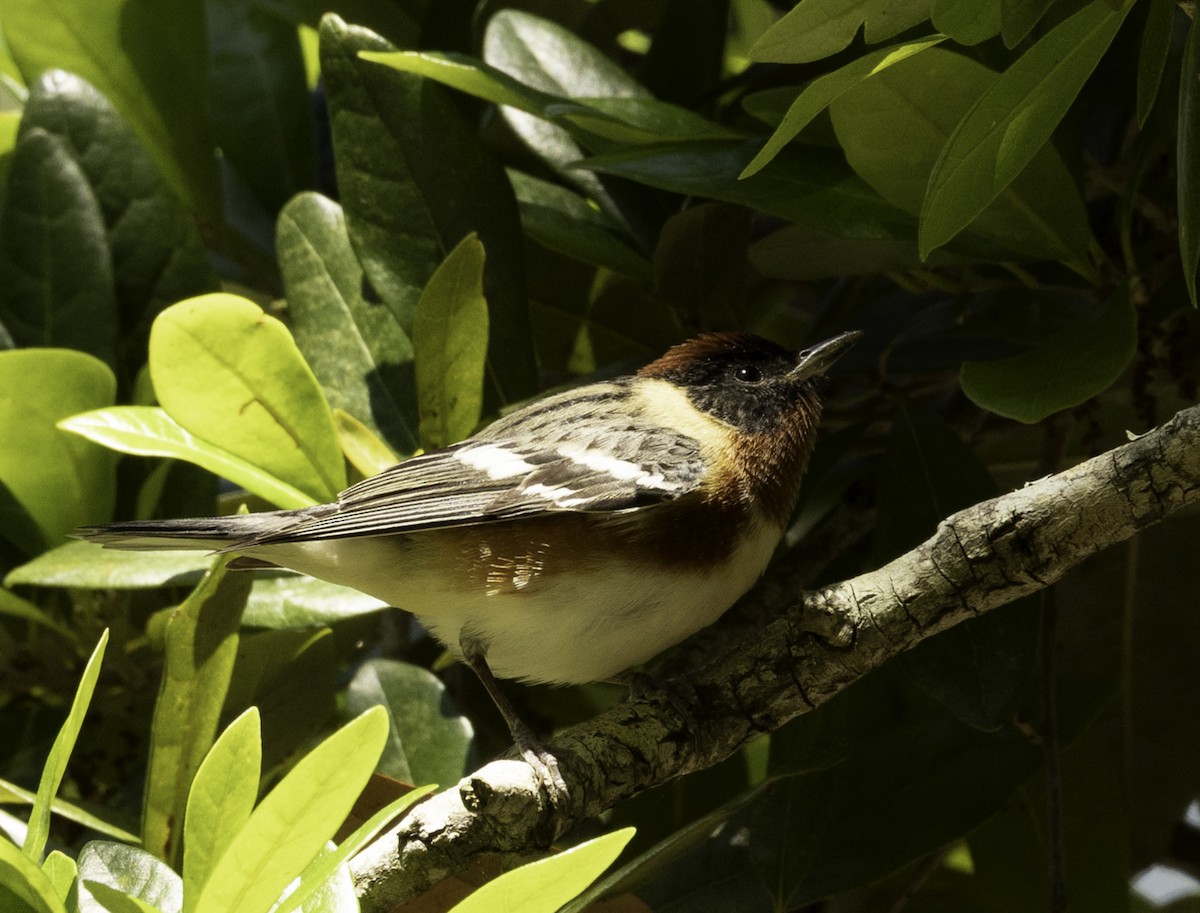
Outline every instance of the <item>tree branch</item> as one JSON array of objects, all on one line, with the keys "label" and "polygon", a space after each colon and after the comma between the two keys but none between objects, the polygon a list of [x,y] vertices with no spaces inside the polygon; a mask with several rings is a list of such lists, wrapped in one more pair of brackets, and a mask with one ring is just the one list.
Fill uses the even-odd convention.
[{"label": "tree branch", "polygon": [[1182,411],[1160,428],[1071,469],[954,514],[925,543],[877,570],[797,597],[797,603],[770,624],[753,630],[719,625],[697,636],[721,641],[712,663],[673,674],[654,692],[639,695],[588,722],[563,731],[550,745],[572,794],[567,808],[548,807],[529,766],[514,760],[495,761],[412,810],[398,826],[354,859],[352,867],[364,911],[382,911],[423,890],[473,860],[493,853],[510,860],[535,854],[570,827],[654,786],[718,763],[753,739],[822,704],[883,662],[944,629],[1049,586],[1088,557],[1128,538],[1200,497],[1200,408]]}]

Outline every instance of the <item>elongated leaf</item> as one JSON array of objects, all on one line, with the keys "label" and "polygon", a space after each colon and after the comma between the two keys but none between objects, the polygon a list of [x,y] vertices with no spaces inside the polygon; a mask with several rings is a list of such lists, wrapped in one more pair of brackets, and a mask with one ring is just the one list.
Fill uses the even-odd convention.
[{"label": "elongated leaf", "polygon": [[12,843],[6,839],[0,838],[0,896],[6,893],[20,900],[31,913],[67,913],[66,907],[55,891],[55,887],[44,872]]},{"label": "elongated leaf", "polygon": [[871,44],[881,42],[929,18],[932,0],[803,0],[762,35],[751,48],[751,59],[764,62],[799,63],[817,60],[841,51],[850,43],[862,25],[866,43]]},{"label": "elongated leaf", "polygon": [[304,904],[333,877],[337,869],[375,839],[391,821],[398,817],[403,811],[437,788],[433,784],[414,789],[383,807],[339,844],[335,852],[320,855],[301,875],[300,884],[272,913],[289,913]]},{"label": "elongated leaf", "polygon": [[347,460],[365,477],[373,476],[398,462],[397,455],[363,423],[353,416],[341,410],[334,409],[334,417],[340,443]]},{"label": "elongated leaf", "polygon": [[[933,48],[894,66],[850,90],[830,106],[835,131],[852,167],[888,201],[915,215],[920,212],[929,176],[948,137],[976,99],[986,93],[999,77],[978,63],[942,48]],[[1071,175],[1052,145],[1040,149],[1021,173],[972,221],[970,230],[1026,257],[1085,261],[1091,236],[1083,201]]]},{"label": "elongated leaf", "polygon": [[204,84],[206,58],[203,4],[126,3],[122,0],[56,0],[52,5],[39,0],[11,0],[4,6],[4,36],[29,86],[43,70],[59,67],[82,77],[107,96],[130,123],[176,191],[194,206],[219,217],[220,209],[216,160],[205,111]]},{"label": "elongated leaf", "polygon": [[989,362],[964,362],[960,379],[964,392],[977,404],[998,414],[1029,423],[1037,422],[1055,412],[1081,403],[1104,390],[1120,376],[1134,354],[1136,343],[1136,315],[1127,295],[1118,292],[1089,323],[1053,335],[1031,350],[1010,358]]},{"label": "elongated leaf", "polygon": [[303,61],[295,23],[260,6],[232,0],[210,0],[205,4],[209,53],[207,96],[213,119],[213,133],[225,159],[236,168],[271,214],[275,212],[294,194],[315,184],[313,129]]},{"label": "elongated leaf", "polygon": [[1177,7],[1168,0],[1153,0],[1147,4],[1147,18],[1144,26],[1138,59],[1137,112],[1139,129],[1144,126],[1157,97],[1169,50],[1172,28]]},{"label": "elongated leaf", "polygon": [[21,134],[12,160],[8,188],[0,214],[0,319],[21,346],[59,346],[88,352],[110,365],[115,364],[118,322],[110,254],[101,210],[84,174],[63,141],[36,127]]},{"label": "elongated leaf", "polygon": [[36,863],[40,863],[48,836],[52,802],[64,777],[68,761],[80,731],[97,682],[108,638],[107,628],[103,633],[84,670],[67,718],[56,737],[42,772],[36,798],[30,813],[29,826],[22,849],[26,856]]},{"label": "elongated leaf", "polygon": [[53,885],[56,893],[60,900],[66,902],[69,896],[78,874],[78,867],[74,859],[58,850],[55,850],[48,854],[42,865],[42,870]]},{"label": "elongated leaf", "polygon": [[212,745],[228,686],[238,645],[237,631],[251,582],[251,575],[227,572],[228,558],[219,561],[171,617],[166,630],[165,665],[151,729],[151,746],[143,809],[143,847],[161,860],[179,860],[187,797],[194,775]]},{"label": "elongated leaf", "polygon": [[1200,28],[1194,19],[1190,27],[1182,65],[1178,123],[1177,156],[1178,167],[1177,192],[1179,219],[1179,240],[1185,283],[1194,308],[1197,304],[1196,273],[1200,258],[1200,201],[1196,200],[1200,192]]},{"label": "elongated leaf", "polygon": [[151,331],[149,364],[156,394],[167,414],[195,436],[257,466],[318,501],[330,501],[346,484],[345,470],[330,411],[317,382],[284,325],[247,299],[227,294],[214,294],[183,301],[162,312]]},{"label": "elongated leaf", "polygon": [[59,427],[121,452],[145,456],[167,457],[185,460],[210,471],[284,508],[299,508],[317,503],[315,498],[227,451],[192,435],[160,407],[129,406],[95,410],[74,415],[59,422]]},{"label": "elongated leaf", "polygon": [[350,242],[341,206],[318,194],[305,193],[293,198],[281,212],[277,225],[277,249],[288,300],[289,314],[297,343],[320,382],[331,407],[346,411],[401,452],[412,452],[417,446],[416,394],[412,371],[412,344],[393,311],[377,302],[369,302],[363,298],[363,272]]},{"label": "elongated leaf", "polygon": [[[1033,29],[1043,17],[1050,7],[1054,5],[1055,0],[1000,0],[1000,7],[1003,41],[1008,48],[1016,47]],[[1114,8],[1116,3],[1110,3]]]},{"label": "elongated leaf", "polygon": [[1122,9],[1115,11],[1102,0],[1096,0],[1048,32],[1000,76],[959,123],[945,145],[932,174],[922,211],[919,241],[922,256],[945,243],[970,223],[1024,168],[1047,141],[1114,38],[1132,4],[1127,0]]},{"label": "elongated leaf", "polygon": [[614,862],[634,834],[634,828],[626,828],[585,842],[561,853],[522,866],[504,874],[483,886],[453,908],[451,913],[490,913],[497,910],[519,910],[523,913],[555,913],[561,906],[581,893]]},{"label": "elongated leaf", "polygon": [[322,71],[329,97],[339,185],[350,239],[372,285],[409,331],[421,289],[450,250],[475,231],[493,259],[483,286],[491,312],[487,395],[492,405],[523,398],[534,393],[534,368],[517,207],[504,172],[438,85],[358,58],[361,51],[388,52],[396,50],[378,36],[329,16],[322,22]]},{"label": "elongated leaf", "polygon": [[78,642],[78,634],[71,628],[57,621],[38,606],[19,597],[15,594],[5,589],[0,589],[0,614],[29,621],[43,626],[74,642]]},{"label": "elongated leaf", "polygon": [[[55,798],[52,803],[52,810],[55,815],[117,840],[132,843],[138,842],[138,837],[60,798]],[[31,805],[36,801],[36,794],[0,778],[0,793],[5,804],[20,803]],[[42,863],[44,867],[57,855],[63,855],[53,850]]]},{"label": "elongated leaf", "polygon": [[112,260],[112,276],[120,318],[122,363],[126,372],[132,377],[146,361],[146,342],[153,317],[170,303],[217,288],[218,283],[191,215],[173,192],[127,122],[96,88],[75,74],[52,70],[42,75],[32,88],[23,113],[23,131],[39,128],[61,139],[81,169],[100,207]]},{"label": "elongated leaf", "polygon": [[388,713],[391,723],[388,742],[378,767],[379,772],[398,780],[411,783],[455,783],[464,775],[473,737],[473,728],[469,720],[458,713],[441,680],[424,668],[392,660],[376,659],[363,664],[355,674],[346,692],[346,711],[357,715],[372,706],[382,706]]},{"label": "elongated leaf", "polygon": [[[79,854],[79,878],[83,883],[80,893],[80,913],[99,913],[102,908],[115,913],[157,911],[161,913],[182,913],[182,881],[170,867],[141,848],[107,841],[90,841]],[[123,900],[134,900],[133,906],[121,905]]]},{"label": "elongated leaf", "polygon": [[857,59],[833,72],[817,78],[806,87],[789,107],[782,121],[764,146],[740,175],[744,178],[755,174],[808,125],[815,117],[841,95],[853,87],[897,63],[945,40],[941,35],[930,38],[878,50]]},{"label": "elongated leaf", "polygon": [[467,437],[479,423],[482,409],[483,381],[487,352],[489,313],[483,290],[485,251],[478,238],[471,234],[452,251],[430,279],[418,303],[414,319],[413,334],[421,443],[426,450],[449,445]]},{"label": "elongated leaf", "polygon": [[[489,19],[483,37],[483,61],[524,85],[551,95],[569,98],[585,96],[615,99],[651,99],[653,95],[606,55],[560,24],[518,9],[502,9]],[[560,126],[512,106],[502,105],[499,111],[512,130],[561,179],[595,202],[601,211],[620,224],[628,224],[629,211],[636,212],[635,201],[619,187],[612,187],[596,174],[571,169],[570,164],[582,157],[582,150],[568,132]]]},{"label": "elongated leaf", "polygon": [[184,827],[183,888],[185,913],[193,909],[213,868],[250,816],[258,796],[262,756],[261,733],[258,709],[252,707],[234,720],[218,738],[197,770],[188,794]]},{"label": "elongated leaf", "polygon": [[341,825],[369,777],[387,736],[386,714],[380,709],[367,712],[329,737],[300,761],[260,804],[217,863],[203,889],[194,913],[258,913],[269,908],[293,878],[299,875]]}]

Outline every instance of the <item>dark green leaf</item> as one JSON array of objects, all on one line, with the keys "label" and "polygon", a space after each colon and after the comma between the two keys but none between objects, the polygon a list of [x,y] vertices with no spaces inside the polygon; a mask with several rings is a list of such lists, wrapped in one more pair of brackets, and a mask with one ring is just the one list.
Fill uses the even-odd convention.
[{"label": "dark green leaf", "polygon": [[249,574],[226,571],[227,559],[217,563],[169,620],[166,630],[165,665],[151,729],[151,745],[143,810],[142,845],[160,859],[180,860],[182,829],[188,792],[195,772],[214,741],[237,650],[239,625],[252,578]]},{"label": "dark green leaf", "polygon": [[[95,910],[94,901],[87,895],[89,887],[86,882],[98,883],[112,891],[135,898],[164,913],[181,913],[183,906],[183,890],[179,876],[163,862],[144,850],[137,847],[106,841],[92,841],[85,845],[79,856],[79,878],[85,883],[81,891],[80,910]],[[95,897],[115,913],[117,907],[107,905],[107,893],[102,890]]]},{"label": "dark green leaf", "polygon": [[400,452],[412,452],[417,446],[416,386],[412,373],[412,345],[393,312],[383,304],[363,298],[364,275],[348,238],[342,207],[319,194],[304,193],[291,200],[281,213],[277,224],[277,250],[284,281],[292,327],[298,345],[319,381],[331,406],[351,414]]},{"label": "dark green leaf", "polygon": [[[838,138],[853,169],[888,201],[914,215],[920,213],[930,175],[947,140],[962,117],[995,83],[998,77],[980,64],[943,48],[931,49],[899,62],[849,90],[833,102],[830,110]],[[1085,260],[1091,235],[1082,199],[1069,171],[1052,145],[1044,145],[1015,179],[971,222],[971,230],[1027,257]]]},{"label": "dark green leaf", "polygon": [[1146,6],[1147,12],[1138,59],[1137,108],[1138,126],[1143,129],[1156,99],[1170,49],[1171,35],[1177,6],[1170,0],[1152,0]]},{"label": "dark green leaf", "polygon": [[975,45],[998,34],[1001,29],[1001,0],[933,0],[931,19],[935,28],[960,44]]},{"label": "dark green leaf", "polygon": [[588,204],[587,200],[567,188],[515,171],[508,171],[519,204],[523,228],[539,244],[587,264],[602,267],[642,280],[649,280],[653,271],[648,260],[617,234],[617,225]]},{"label": "dark green leaf", "polygon": [[428,451],[465,439],[479,425],[482,409],[484,371],[487,359],[489,315],[488,303],[483,294],[485,253],[483,246],[475,235],[468,235],[447,257],[430,278],[417,305],[413,325],[416,388],[420,418],[420,444]]},{"label": "dark green leaf", "polygon": [[206,61],[204,7],[199,3],[142,3],[131,5],[121,0],[60,0],[49,7],[41,0],[11,0],[4,8],[4,36],[29,86],[45,70],[58,67],[84,78],[108,98],[130,123],[175,191],[194,207],[219,217],[220,199],[214,146],[205,112],[205,77]]},{"label": "dark green leaf", "polygon": [[375,704],[382,706],[388,713],[391,723],[389,738],[378,768],[379,772],[407,783],[455,783],[464,775],[473,740],[473,728],[469,720],[457,711],[441,680],[423,668],[400,662],[380,659],[368,661],[359,668],[349,686],[346,696],[346,711],[356,716]]},{"label": "dark green leaf", "polygon": [[919,244],[923,256],[953,238],[999,195],[1023,170],[1046,143],[1115,36],[1132,4],[1128,2],[1117,12],[1102,0],[1096,0],[1045,34],[991,85],[956,127],[944,147],[934,169],[922,209]]},{"label": "dark green leaf", "polygon": [[795,7],[761,36],[751,49],[751,58],[761,62],[800,63],[822,59],[844,49],[863,26],[864,38],[869,45],[886,40],[930,17],[931,0],[806,0]]},{"label": "dark green leaf", "polygon": [[1194,308],[1197,303],[1196,274],[1200,259],[1200,187],[1200,26],[1194,18],[1189,31],[1181,69],[1181,84],[1179,104],[1177,148],[1176,152],[1178,173],[1177,193],[1179,217],[1179,240],[1185,283]]},{"label": "dark green leaf", "polygon": [[213,119],[213,134],[225,160],[238,171],[270,213],[275,212],[294,194],[314,184],[314,140],[304,66],[295,24],[270,12],[266,7],[238,0],[210,0],[206,5],[209,52],[208,99]]},{"label": "dark green leaf", "polygon": [[8,188],[0,215],[0,318],[20,346],[61,346],[87,352],[112,365],[116,363],[118,322],[110,253],[100,208],[83,172],[63,141],[38,128],[22,132],[13,157]]},{"label": "dark green leaf", "polygon": [[[782,279],[806,281],[842,276],[865,275],[917,268],[922,264],[914,238],[848,239],[832,238],[804,226],[790,225],[752,243],[747,250],[748,259],[761,274]],[[930,254],[927,265],[938,266],[959,262],[959,258],[946,254],[943,249]]]},{"label": "dark green leaf", "polygon": [[1029,423],[1034,423],[1060,410],[1080,404],[1104,390],[1120,376],[1134,354],[1136,343],[1136,314],[1126,293],[1116,294],[1088,321],[1048,337],[1037,346],[1019,355],[991,362],[968,361],[963,364],[960,379],[964,392],[977,404],[995,413]]},{"label": "dark green leaf", "polygon": [[359,51],[391,51],[395,49],[370,32],[347,25],[331,15],[322,22],[321,66],[330,103],[339,187],[345,207],[349,236],[368,279],[409,331],[420,291],[448,252],[474,230],[493,259],[483,286],[490,312],[488,380],[493,402],[520,400],[534,391],[534,369],[523,277],[519,217],[507,177],[438,86],[413,75],[400,73],[358,58]]},{"label": "dark green leaf", "polygon": [[1013,48],[1023,40],[1033,29],[1056,0],[1000,0],[1000,15],[1003,39],[1008,48]]},{"label": "dark green leaf", "polygon": [[159,311],[173,302],[217,288],[217,281],[192,219],[126,122],[106,98],[80,77],[54,69],[44,74],[32,88],[24,112],[22,131],[40,128],[64,141],[84,173],[101,209],[111,253],[113,278],[120,316],[122,355],[126,372],[132,377],[144,362],[150,324]]}]

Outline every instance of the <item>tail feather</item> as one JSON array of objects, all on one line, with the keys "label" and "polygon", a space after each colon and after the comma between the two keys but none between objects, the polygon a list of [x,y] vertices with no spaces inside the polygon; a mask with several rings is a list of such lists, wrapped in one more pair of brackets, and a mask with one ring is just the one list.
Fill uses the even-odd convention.
[{"label": "tail feather", "polygon": [[295,510],[213,517],[130,521],[77,528],[75,536],[113,549],[151,551],[180,550],[201,550],[216,551],[236,548],[237,544],[269,538],[309,515],[310,510]]}]

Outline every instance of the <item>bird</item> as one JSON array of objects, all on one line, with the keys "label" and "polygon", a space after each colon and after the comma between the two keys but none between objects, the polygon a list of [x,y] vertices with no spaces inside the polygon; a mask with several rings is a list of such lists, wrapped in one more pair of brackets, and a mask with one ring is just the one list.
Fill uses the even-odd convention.
[{"label": "bird", "polygon": [[110,548],[140,550],[198,549],[236,554],[231,568],[281,567],[350,587],[413,613],[430,633],[474,670],[500,709],[521,752],[553,790],[565,790],[557,766],[513,708],[496,678],[563,685],[612,680],[713,622],[758,581],[783,536],[815,441],[822,410],[817,384],[831,366],[862,334],[851,330],[796,352],[744,331],[708,333],[674,346],[636,373],[555,393],[519,408],[458,443],[412,457],[348,488],[332,503],[297,509],[214,517],[127,521],[80,528],[77,535]]}]

